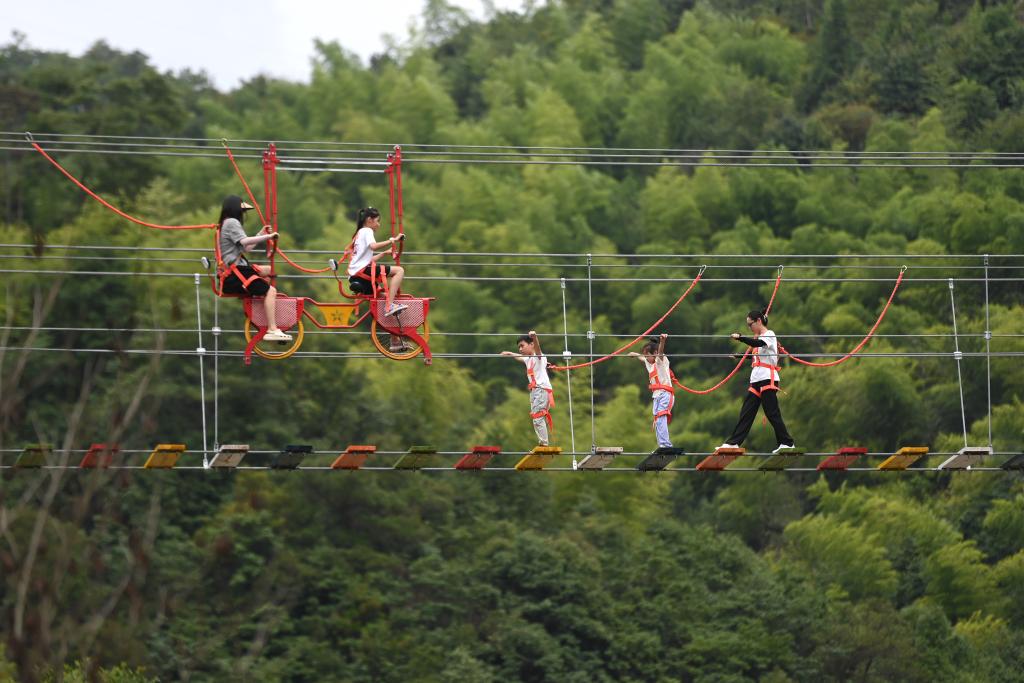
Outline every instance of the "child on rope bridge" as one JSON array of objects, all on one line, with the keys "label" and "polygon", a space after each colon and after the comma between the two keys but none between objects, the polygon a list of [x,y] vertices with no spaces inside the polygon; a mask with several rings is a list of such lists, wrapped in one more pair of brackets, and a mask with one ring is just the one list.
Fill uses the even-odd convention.
[{"label": "child on rope bridge", "polygon": [[548,360],[542,353],[539,340],[535,331],[531,331],[526,335],[518,337],[518,352],[504,351],[500,355],[516,358],[526,365],[526,372],[529,383],[531,414],[533,424],[540,446],[549,446],[549,435],[553,432],[553,422],[550,411],[554,404],[553,390],[547,372]]},{"label": "child on rope bridge", "polygon": [[668,334],[661,334],[657,341],[653,339],[642,348],[642,353],[631,352],[629,356],[639,358],[644,364],[647,370],[649,379],[649,388],[652,392],[652,410],[654,417],[653,424],[658,448],[673,448],[669,435],[668,426],[671,421],[674,402],[674,389],[672,385],[673,377],[668,359],[664,352]]}]

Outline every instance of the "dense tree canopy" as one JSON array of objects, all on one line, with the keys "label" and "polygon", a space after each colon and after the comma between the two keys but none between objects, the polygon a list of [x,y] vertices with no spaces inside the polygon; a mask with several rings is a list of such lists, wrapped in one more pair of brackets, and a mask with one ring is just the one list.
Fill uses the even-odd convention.
[{"label": "dense tree canopy", "polygon": [[[4,471],[0,494],[0,680],[705,681],[1015,681],[1024,669],[1024,492],[1019,474],[688,475],[273,473]],[[1017,2],[932,0],[687,1],[562,0],[476,20],[436,0],[413,33],[364,64],[336,43],[317,43],[308,84],[259,77],[221,93],[200,73],[162,74],[141,54],[123,54],[100,42],[80,57],[34,50],[23,36],[0,48],[0,130],[95,134],[392,143],[750,150],[861,152],[1019,151],[1024,125],[1024,27]],[[439,298],[431,313],[436,350],[468,355],[424,366],[379,360],[298,358],[244,368],[235,356],[219,360],[219,440],[264,449],[301,441],[317,445],[324,465],[347,443],[373,443],[390,452],[427,442],[452,450],[487,442],[520,452],[532,445],[521,366],[494,355],[527,329],[539,330],[551,357],[561,352],[563,276],[574,352],[584,351],[588,298],[578,270],[542,260],[542,253],[610,254],[592,287],[596,352],[606,353],[662,316],[697,270],[665,271],[651,254],[912,254],[916,265],[965,276],[956,289],[961,349],[982,352],[987,328],[995,351],[1018,351],[1023,305],[1019,283],[993,280],[986,324],[980,255],[1024,254],[1024,171],[1014,168],[831,168],[808,163],[775,168],[409,164],[405,192],[410,252],[512,252],[537,264],[517,270],[489,261],[457,271],[425,256],[407,256],[410,289]],[[209,235],[147,231],[95,206],[35,154],[3,151],[0,236],[12,270],[67,271],[68,276],[4,272],[0,353],[0,450],[5,466],[25,442],[53,442],[62,457],[97,440],[142,450],[162,441],[202,444],[197,362],[193,355],[140,356],[132,348],[194,349],[194,301],[193,262],[140,264],[106,250],[84,256],[59,244],[210,248]],[[947,284],[912,269],[871,350],[920,355],[863,358],[824,371],[785,364],[783,410],[799,444],[822,453],[854,442],[878,452],[917,442],[945,452],[963,444]],[[786,345],[807,352],[843,353],[871,326],[889,294],[900,259],[797,259],[773,306],[773,325]],[[170,223],[209,223],[238,183],[222,159],[70,154],[62,159],[91,186],[141,216]],[[775,260],[720,260],[724,267],[665,322],[671,353],[727,354],[747,311],[770,296]],[[342,251],[358,206],[386,206],[385,183],[364,176],[281,174],[281,225],[288,247]],[[612,360],[594,371],[596,440],[640,452],[653,447],[646,377],[636,361]],[[678,394],[672,437],[688,451],[705,451],[722,441],[735,420],[745,373],[708,397]],[[1020,451],[1024,427],[1024,371],[1015,356],[991,358],[992,444],[1001,452]],[[966,422],[971,443],[988,443],[988,387],[983,357],[963,361]],[[673,370],[689,386],[708,387],[733,367],[729,358],[677,356]],[[590,375],[572,375],[576,450],[589,449]],[[242,314],[232,302],[218,304],[222,348],[240,346]],[[369,350],[363,335],[316,335],[306,343],[320,351]],[[569,445],[568,382],[555,378],[557,439]],[[287,290],[330,300],[334,280],[284,280]],[[516,274],[521,282],[422,280],[455,273],[484,278]],[[772,448],[772,432],[757,425],[748,446]],[[202,313],[209,329],[215,301],[203,290]],[[110,353],[22,351],[26,348],[114,350]],[[169,269],[186,277],[144,278],[138,273]],[[1020,273],[993,264],[992,279]],[[947,255],[979,255],[965,266]]]}]

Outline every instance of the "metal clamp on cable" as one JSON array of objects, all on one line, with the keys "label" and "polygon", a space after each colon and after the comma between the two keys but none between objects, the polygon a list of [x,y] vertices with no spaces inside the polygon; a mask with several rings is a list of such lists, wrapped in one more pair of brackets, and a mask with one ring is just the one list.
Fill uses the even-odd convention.
[{"label": "metal clamp on cable", "polygon": [[596,338],[596,333],[592,330],[588,330],[587,333],[587,339],[590,340],[595,340]]},{"label": "metal clamp on cable", "polygon": [[210,270],[211,263],[208,257],[204,256],[200,259],[205,270],[208,271]]},{"label": "metal clamp on cable", "polygon": [[953,355],[955,360],[959,361],[963,359],[963,352],[958,350],[956,351],[955,351]]},{"label": "metal clamp on cable", "polygon": [[206,351],[206,347],[197,347],[195,352],[199,355],[205,355]]},{"label": "metal clamp on cable", "polygon": [[214,336],[219,336],[221,333],[222,329],[218,326],[213,326],[215,327],[212,327],[211,331]]},{"label": "metal clamp on cable", "polygon": [[984,335],[984,339],[989,342],[992,338],[992,334],[991,330],[985,330]]},{"label": "metal clamp on cable", "polygon": [[562,357],[567,361],[571,359],[572,357],[572,353],[568,350],[564,350],[562,353]]}]

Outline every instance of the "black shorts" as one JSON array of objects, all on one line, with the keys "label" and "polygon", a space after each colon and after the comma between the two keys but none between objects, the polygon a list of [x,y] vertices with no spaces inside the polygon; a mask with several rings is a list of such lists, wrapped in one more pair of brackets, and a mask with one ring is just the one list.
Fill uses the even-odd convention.
[{"label": "black shorts", "polygon": [[[224,280],[223,285],[223,293],[228,294],[234,294],[246,296],[265,296],[269,290],[269,285],[265,280],[259,277],[251,281],[247,287],[243,286],[243,282],[238,278],[233,269]],[[236,267],[242,276],[247,279],[256,273],[255,269],[249,265]]]},{"label": "black shorts", "polygon": [[[370,295],[374,292],[370,278],[372,277],[371,266],[367,266],[361,272],[366,276],[356,275],[349,276],[350,289],[355,293]],[[377,265],[376,270],[377,274],[391,275],[391,265]]]}]

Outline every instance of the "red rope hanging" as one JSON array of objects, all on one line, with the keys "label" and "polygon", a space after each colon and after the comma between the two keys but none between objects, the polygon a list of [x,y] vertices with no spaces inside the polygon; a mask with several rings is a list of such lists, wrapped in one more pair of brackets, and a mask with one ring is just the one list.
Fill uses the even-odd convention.
[{"label": "red rope hanging", "polygon": [[[261,224],[266,224],[266,219],[251,189],[240,170],[226,141],[222,140],[225,150],[237,176],[245,189],[260,218]],[[265,184],[268,191],[268,209],[275,224],[277,213],[276,190],[276,178],[272,179],[268,178],[269,170],[264,163]],[[314,274],[322,273],[330,270],[329,266],[318,269],[312,269],[304,267],[293,261],[278,244],[274,251],[293,267],[303,272]],[[272,190],[274,197],[271,201],[269,194]],[[276,152],[274,157],[276,161]]]},{"label": "red rope hanging", "polygon": [[240,170],[236,162],[232,152],[229,147],[225,138],[221,140],[229,160],[237,176],[244,188],[250,200],[250,204],[255,208],[259,217],[261,225],[265,225],[266,221],[263,213],[251,189]]},{"label": "red rope hanging", "polygon": [[150,228],[164,230],[178,230],[211,229],[216,228],[218,224],[180,225],[166,225],[151,223],[132,216],[111,204],[89,188],[54,159],[33,140],[30,134],[25,135],[31,145],[46,159],[64,175],[84,192],[102,205],[118,215],[134,223]]},{"label": "red rope hanging", "polygon": [[707,266],[703,265],[700,269],[697,275],[684,292],[668,310],[643,333],[627,344],[608,355],[579,364],[563,366],[549,365],[548,370],[572,370],[597,364],[605,361],[622,353],[638,343],[648,335],[655,329],[677,308],[693,289],[702,277]]},{"label": "red rope hanging", "polygon": [[814,367],[832,367],[844,362],[860,351],[871,338],[874,334],[884,318],[893,301],[897,291],[900,286],[905,273],[908,267],[904,265],[901,269],[892,291],[887,301],[875,323],[865,337],[850,351],[840,358],[826,362],[817,362],[805,361],[791,354],[790,352],[780,345],[780,351],[794,361],[803,365]]},{"label": "red rope hanging", "polygon": [[[739,370],[744,364],[751,351],[748,347],[731,372],[719,382],[708,389],[700,390],[693,389],[686,386],[681,383],[673,376],[673,381],[678,387],[691,394],[702,395],[708,394],[725,385]],[[772,294],[765,310],[766,316],[770,311],[780,286],[783,270],[783,266],[780,265]]]}]

